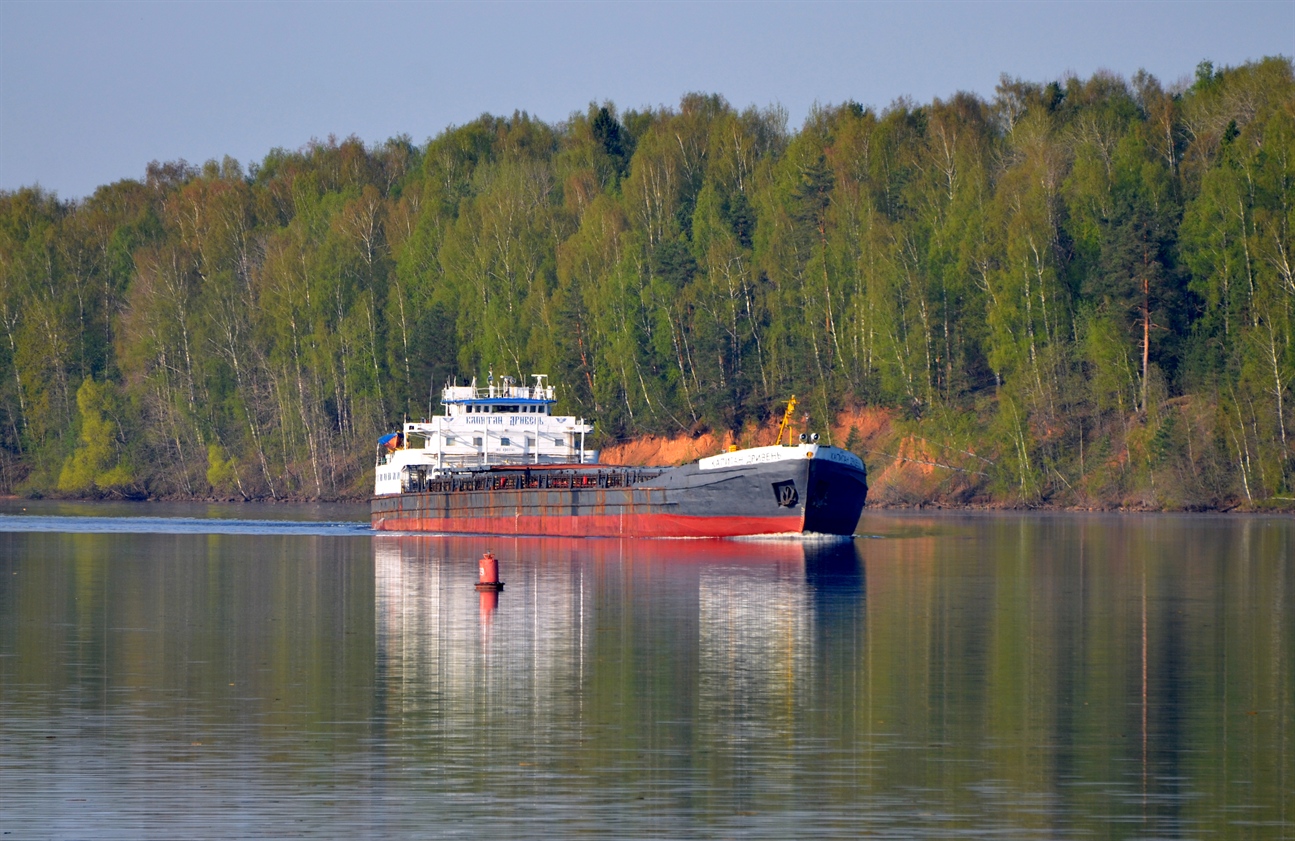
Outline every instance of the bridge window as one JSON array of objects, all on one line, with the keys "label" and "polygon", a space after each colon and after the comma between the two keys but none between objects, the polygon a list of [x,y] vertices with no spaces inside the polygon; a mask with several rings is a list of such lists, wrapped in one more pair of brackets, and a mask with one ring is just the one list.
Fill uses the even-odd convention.
[{"label": "bridge window", "polygon": [[501,440],[501,445],[506,447],[511,445],[510,439],[507,437],[503,437]]},{"label": "bridge window", "polygon": [[480,437],[476,437],[472,440],[475,447],[481,447],[484,440]]}]

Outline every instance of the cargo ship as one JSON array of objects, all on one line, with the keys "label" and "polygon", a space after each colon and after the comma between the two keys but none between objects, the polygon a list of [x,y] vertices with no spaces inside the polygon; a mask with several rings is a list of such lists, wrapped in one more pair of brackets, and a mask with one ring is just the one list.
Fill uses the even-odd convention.
[{"label": "cargo ship", "polygon": [[853,535],[866,499],[866,471],[861,459],[846,450],[818,443],[816,434],[783,446],[786,416],[776,445],[725,451],[678,467],[642,467],[600,464],[597,450],[586,449],[586,437],[594,428],[582,418],[554,414],[554,389],[543,375],[535,375],[533,385],[519,384],[507,377],[482,389],[476,385],[447,385],[442,392],[443,414],[421,422],[410,422],[378,441],[370,524],[376,530],[528,536],[712,537],[819,534]]}]

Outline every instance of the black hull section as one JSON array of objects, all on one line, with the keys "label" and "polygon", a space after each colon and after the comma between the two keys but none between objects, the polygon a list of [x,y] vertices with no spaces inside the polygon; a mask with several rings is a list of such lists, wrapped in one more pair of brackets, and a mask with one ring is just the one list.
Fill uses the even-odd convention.
[{"label": "black hull section", "polygon": [[801,520],[799,526],[789,531],[842,535],[853,534],[866,499],[866,475],[851,466],[820,458],[706,470],[692,464],[670,470],[650,483],[665,490],[670,500],[679,506],[680,511],[699,516],[722,517],[786,517]]}]

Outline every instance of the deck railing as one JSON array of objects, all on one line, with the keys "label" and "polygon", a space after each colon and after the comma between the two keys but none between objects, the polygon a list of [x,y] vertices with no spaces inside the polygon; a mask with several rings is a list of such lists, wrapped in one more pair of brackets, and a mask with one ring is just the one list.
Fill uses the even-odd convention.
[{"label": "deck railing", "polygon": [[612,489],[632,486],[659,476],[664,471],[647,469],[558,471],[546,470],[532,472],[523,470],[505,475],[491,474],[429,478],[424,470],[417,469],[406,474],[402,483],[402,491],[408,493],[456,493],[540,489]]}]

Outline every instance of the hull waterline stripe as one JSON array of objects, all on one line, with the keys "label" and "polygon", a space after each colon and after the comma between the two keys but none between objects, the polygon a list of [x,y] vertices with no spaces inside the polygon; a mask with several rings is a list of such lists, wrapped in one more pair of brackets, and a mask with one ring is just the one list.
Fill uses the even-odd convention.
[{"label": "hull waterline stripe", "polygon": [[449,518],[423,517],[374,516],[373,529],[395,531],[544,536],[686,537],[732,537],[764,534],[797,533],[803,531],[803,517],[791,516],[757,517],[710,517],[663,514],[626,514],[553,517],[518,516],[514,517],[483,517],[457,516]]}]

